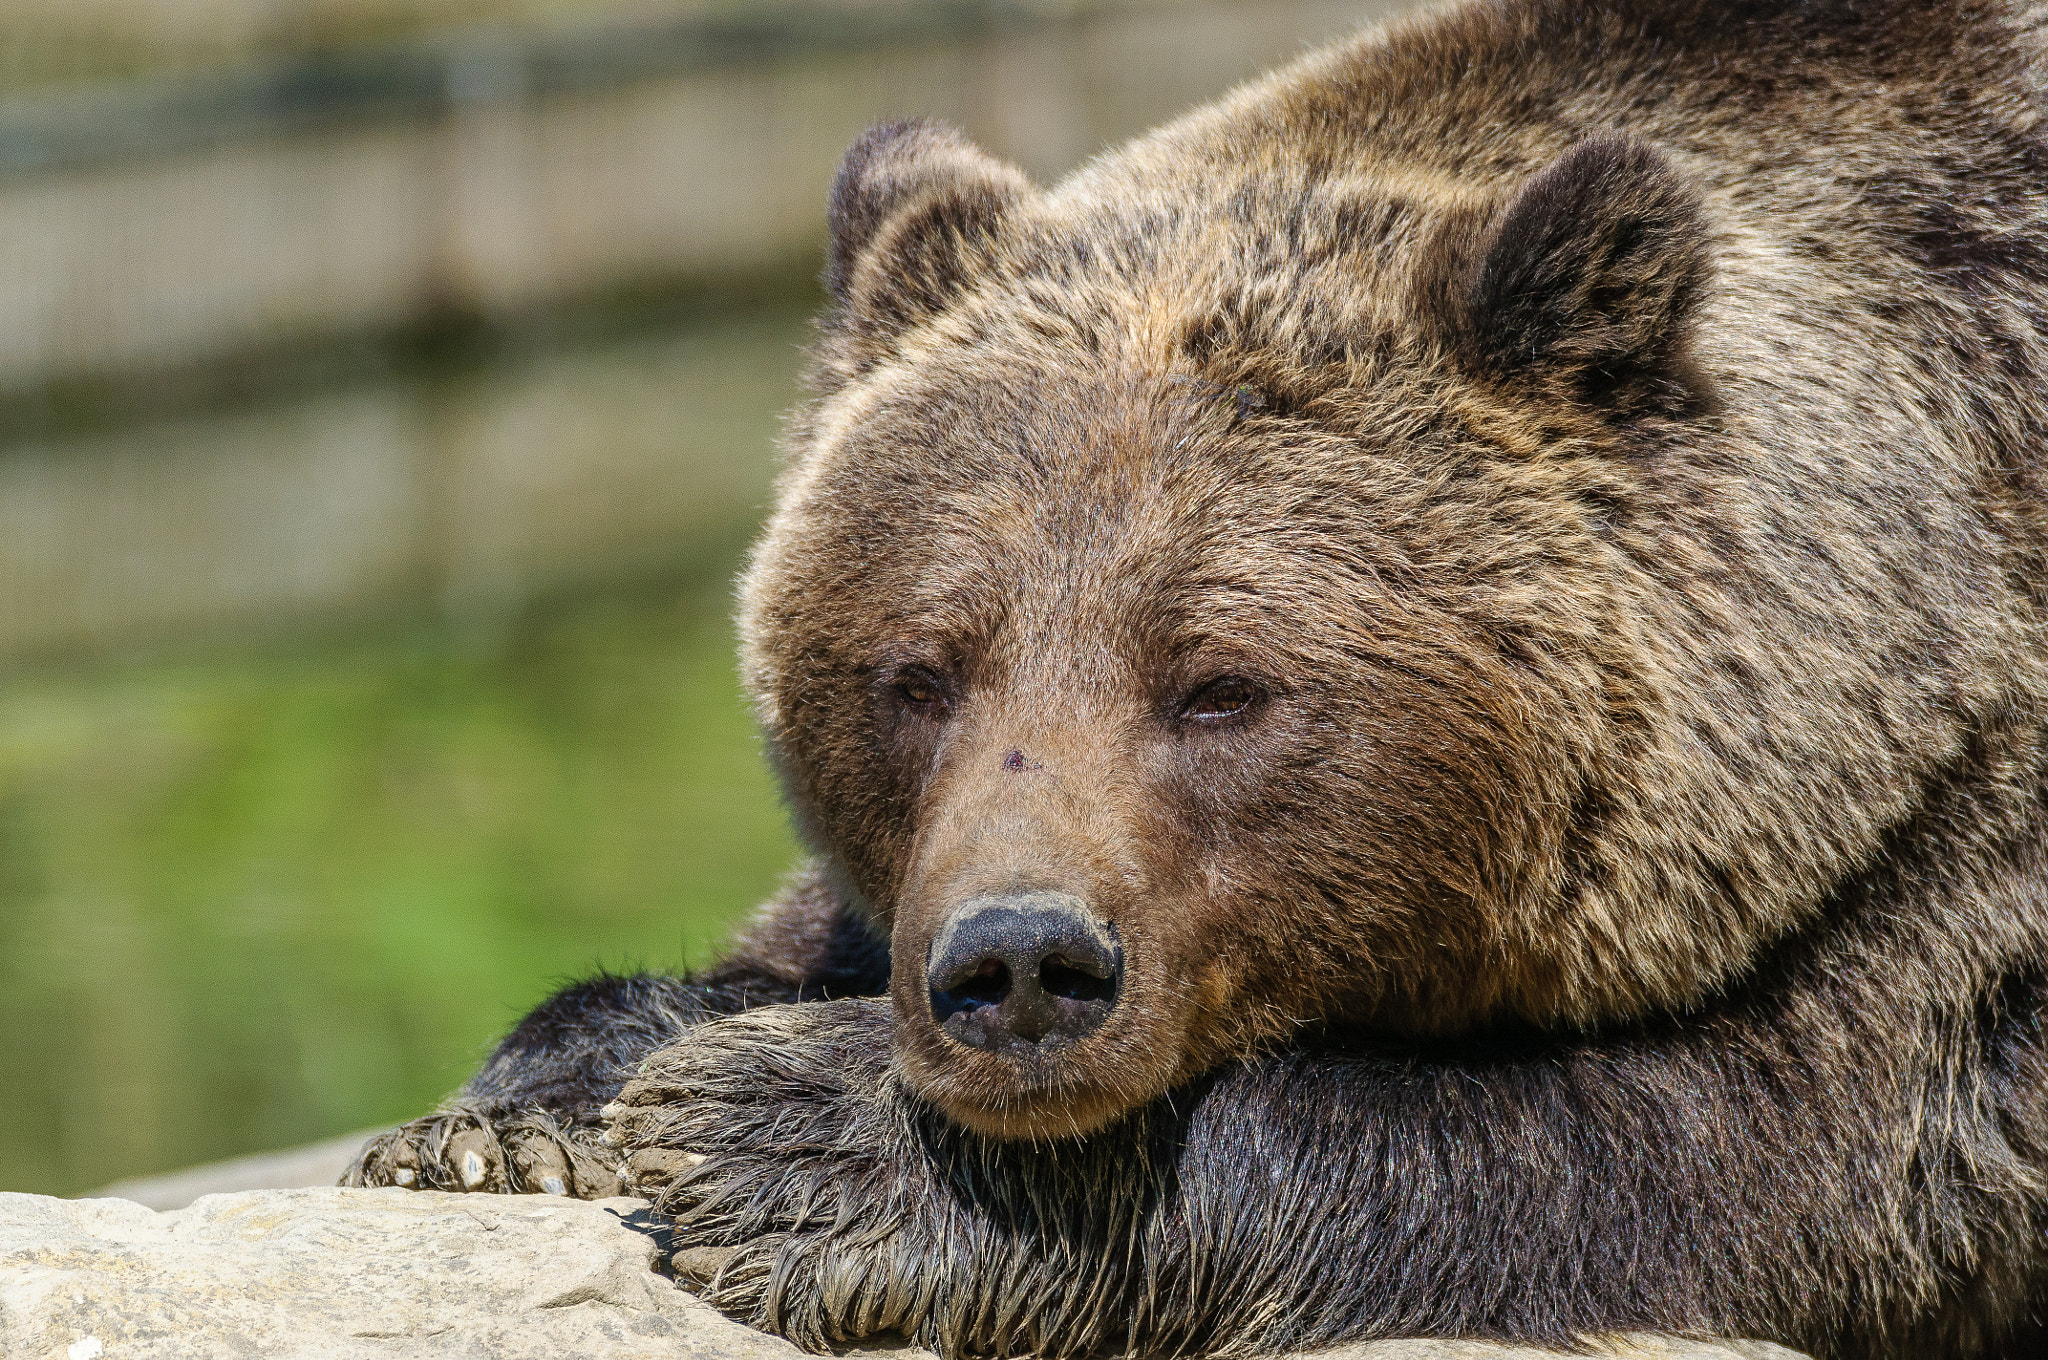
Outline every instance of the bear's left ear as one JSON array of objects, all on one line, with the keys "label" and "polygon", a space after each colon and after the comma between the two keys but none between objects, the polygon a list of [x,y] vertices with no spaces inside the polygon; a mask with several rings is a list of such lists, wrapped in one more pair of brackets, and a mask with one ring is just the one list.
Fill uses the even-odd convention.
[{"label": "bear's left ear", "polygon": [[1623,135],[1603,135],[1582,140],[1528,180],[1495,215],[1453,289],[1458,348],[1481,370],[1506,379],[1526,378],[1565,389],[1589,404],[1623,410],[1692,408],[1706,395],[1687,355],[1692,313],[1709,273],[1705,223],[1698,193],[1661,152]]},{"label": "bear's left ear", "polygon": [[828,210],[830,240],[825,282],[837,306],[837,321],[880,346],[919,320],[942,310],[992,263],[994,243],[1009,214],[1032,190],[1023,172],[986,154],[955,129],[930,120],[915,120],[871,128],[848,151],[832,187]]}]

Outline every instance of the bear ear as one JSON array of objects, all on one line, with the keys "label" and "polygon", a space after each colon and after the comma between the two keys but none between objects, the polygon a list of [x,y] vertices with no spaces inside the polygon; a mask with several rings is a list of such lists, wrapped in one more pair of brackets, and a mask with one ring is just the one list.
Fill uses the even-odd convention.
[{"label": "bear ear", "polygon": [[1032,192],[1024,173],[985,154],[954,128],[930,120],[912,120],[870,128],[848,151],[832,186],[828,210],[830,242],[825,282],[846,321],[874,340],[883,341],[922,318],[939,312],[992,261],[995,238],[1012,209]]},{"label": "bear ear", "polygon": [[1564,386],[1581,401],[1621,410],[1697,408],[1706,395],[1687,355],[1692,313],[1709,273],[1705,223],[1698,193],[1662,153],[1624,135],[1600,135],[1581,141],[1527,181],[1489,223],[1456,288],[1460,347],[1482,372]]}]

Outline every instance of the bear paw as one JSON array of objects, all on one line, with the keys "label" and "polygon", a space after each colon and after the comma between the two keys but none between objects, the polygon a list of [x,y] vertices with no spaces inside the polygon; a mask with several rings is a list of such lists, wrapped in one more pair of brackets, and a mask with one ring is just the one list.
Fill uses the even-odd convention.
[{"label": "bear paw", "polygon": [[545,1111],[528,1111],[497,1120],[468,1103],[455,1102],[434,1114],[415,1120],[369,1141],[345,1173],[340,1184],[352,1187],[396,1186],[415,1189],[493,1193],[544,1193],[591,1200],[624,1193],[616,1155],[592,1130],[565,1126]]},{"label": "bear paw", "polygon": [[817,1352],[886,1331],[916,1336],[933,1313],[936,1293],[950,1274],[936,1258],[943,1237],[932,1169],[918,1127],[924,1112],[890,1074],[890,1017],[886,1001],[860,1000],[770,1006],[699,1026],[649,1058],[604,1113],[631,1192],[648,1199],[675,1224],[673,1268],[721,1311]]}]

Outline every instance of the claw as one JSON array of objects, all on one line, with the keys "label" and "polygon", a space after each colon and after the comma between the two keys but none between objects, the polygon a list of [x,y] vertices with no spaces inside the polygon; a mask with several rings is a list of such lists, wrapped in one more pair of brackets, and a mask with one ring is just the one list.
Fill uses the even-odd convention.
[{"label": "claw", "polygon": [[430,1143],[427,1149],[430,1159],[437,1161],[451,1173],[463,1191],[498,1190],[505,1188],[504,1155],[493,1129],[486,1124],[450,1130],[445,1136],[445,1142],[438,1152]]},{"label": "claw", "polygon": [[692,1247],[678,1250],[670,1257],[669,1268],[673,1274],[700,1284],[709,1283],[715,1278],[719,1270],[736,1252],[738,1248],[726,1247]]},{"label": "claw", "polygon": [[368,1142],[341,1178],[342,1185],[361,1188],[390,1185],[409,1188],[414,1187],[419,1181],[419,1164],[417,1152],[406,1129],[398,1129],[379,1135]]},{"label": "claw", "polygon": [[706,1159],[704,1155],[655,1147],[635,1149],[626,1159],[626,1181],[635,1193],[654,1197],[650,1192],[666,1188],[685,1174],[703,1164]]},{"label": "claw", "polygon": [[552,1194],[567,1194],[574,1178],[571,1153],[551,1128],[524,1126],[505,1131],[503,1140],[509,1164],[509,1180],[513,1189],[539,1189]]}]

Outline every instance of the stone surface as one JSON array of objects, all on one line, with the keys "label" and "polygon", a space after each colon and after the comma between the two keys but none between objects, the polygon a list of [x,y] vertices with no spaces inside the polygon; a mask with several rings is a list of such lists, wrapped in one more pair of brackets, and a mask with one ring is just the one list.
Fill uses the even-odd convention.
[{"label": "stone surface", "polygon": [[119,1199],[68,1201],[0,1193],[0,1355],[38,1360],[178,1360],[251,1355],[329,1360],[613,1354],[654,1359],[713,1356],[765,1360],[795,1355],[790,1347],[725,1320],[652,1271],[657,1242],[630,1224],[646,1207],[638,1201],[575,1202],[541,1197],[458,1196],[383,1190],[302,1189],[209,1196],[183,1210],[163,1214]]},{"label": "stone surface", "polygon": [[[1615,1340],[1610,1347],[1577,1356],[1574,1360],[1807,1360],[1803,1355],[1769,1343],[1732,1341],[1705,1342],[1638,1336]],[[1559,1352],[1470,1341],[1405,1340],[1382,1342],[1322,1353],[1314,1360],[1567,1360]]]},{"label": "stone surface", "polygon": [[[283,1360],[525,1360],[540,1356],[628,1357],[632,1360],[795,1360],[793,1347],[722,1318],[653,1270],[660,1253],[642,1202],[625,1199],[586,1203],[541,1197],[463,1196],[391,1190],[298,1189],[207,1196],[185,1209],[163,1214],[121,1199],[68,1200],[0,1193],[0,1355],[12,1360],[196,1360],[257,1355]],[[1386,1342],[1333,1353],[1348,1360],[1539,1360],[1545,1352],[1461,1342]],[[1635,1360],[1799,1360],[1789,1351],[1753,1343],[1672,1343],[1643,1339],[1611,1352]],[[917,1352],[869,1351],[867,1357],[917,1360]]]}]

